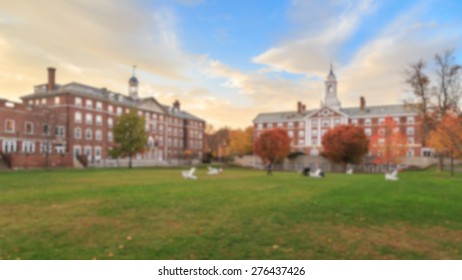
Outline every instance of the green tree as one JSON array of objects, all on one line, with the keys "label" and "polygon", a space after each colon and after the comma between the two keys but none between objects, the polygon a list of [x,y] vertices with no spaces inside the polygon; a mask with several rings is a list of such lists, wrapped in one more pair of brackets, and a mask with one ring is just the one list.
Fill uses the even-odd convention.
[{"label": "green tree", "polygon": [[138,153],[145,151],[147,140],[147,135],[145,132],[145,121],[143,117],[138,116],[135,110],[131,110],[129,113],[123,114],[117,118],[113,130],[116,146],[120,153],[120,156],[127,156],[129,159],[129,168],[132,168],[132,157]]}]

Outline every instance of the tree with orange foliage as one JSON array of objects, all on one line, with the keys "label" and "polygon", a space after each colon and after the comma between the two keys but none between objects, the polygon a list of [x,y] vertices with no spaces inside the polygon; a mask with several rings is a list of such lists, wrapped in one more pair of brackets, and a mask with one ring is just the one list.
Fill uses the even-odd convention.
[{"label": "tree with orange foliage", "polygon": [[454,176],[454,159],[462,157],[462,119],[455,114],[447,113],[441,121],[437,125],[435,129],[431,132],[428,140],[429,146],[435,149],[438,154],[444,155],[448,155],[451,160],[451,175]]},{"label": "tree with orange foliage", "polygon": [[372,154],[376,156],[373,163],[380,164],[387,164],[388,166],[391,164],[398,164],[405,155],[407,140],[404,134],[401,132],[399,127],[396,122],[389,116],[385,118],[384,126],[379,127],[379,133],[374,134],[370,139],[370,146],[369,148]]},{"label": "tree with orange foliage", "polygon": [[271,165],[277,162],[281,162],[290,152],[290,144],[291,140],[286,130],[279,128],[273,128],[275,129],[263,131],[254,143],[254,148],[253,146],[254,153],[258,155],[265,163]]},{"label": "tree with orange foliage", "polygon": [[229,147],[231,155],[235,155],[240,156],[253,153],[252,152],[253,134],[253,128],[254,127],[250,126],[245,129],[246,130],[238,129],[234,129],[229,131],[229,136],[230,142]]},{"label": "tree with orange foliage", "polygon": [[323,150],[321,154],[333,162],[343,165],[343,166],[346,171],[347,164],[359,164],[367,153],[369,141],[362,128],[350,125],[341,125],[327,131],[322,138],[322,142]]}]

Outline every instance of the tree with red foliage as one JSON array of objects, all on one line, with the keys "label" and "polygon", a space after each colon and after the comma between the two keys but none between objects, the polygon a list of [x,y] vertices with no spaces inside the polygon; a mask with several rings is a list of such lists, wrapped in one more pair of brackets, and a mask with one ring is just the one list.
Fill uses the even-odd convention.
[{"label": "tree with red foliage", "polygon": [[379,132],[373,135],[370,140],[370,145],[369,149],[371,150],[372,154],[376,156],[373,163],[380,164],[398,164],[405,155],[407,140],[404,134],[401,132],[399,127],[393,119],[389,116],[387,116],[383,126],[379,128]]},{"label": "tree with red foliage", "polygon": [[368,151],[368,145],[369,141],[362,128],[351,125],[341,125],[327,131],[324,135],[322,141],[323,150],[321,154],[323,156],[335,163],[342,164],[346,171],[347,164],[359,164]]},{"label": "tree with red foliage", "polygon": [[275,128],[275,129],[263,131],[254,143],[253,151],[264,161],[262,162],[272,165],[273,163],[280,162],[290,153],[290,144],[291,140],[286,130],[279,128]]},{"label": "tree with red foliage", "polygon": [[434,148],[438,154],[442,155],[446,155],[450,157],[451,161],[451,175],[454,176],[454,158],[458,158],[462,157],[462,119],[455,114],[447,113],[444,117],[438,124],[434,130],[430,133],[428,141],[430,146]]}]

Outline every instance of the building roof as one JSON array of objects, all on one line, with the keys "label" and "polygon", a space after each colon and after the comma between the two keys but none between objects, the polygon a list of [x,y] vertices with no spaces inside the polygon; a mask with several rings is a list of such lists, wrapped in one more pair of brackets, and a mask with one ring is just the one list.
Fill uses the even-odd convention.
[{"label": "building roof", "polygon": [[[179,117],[179,118],[188,119],[205,122],[205,121],[185,111],[177,111],[173,110],[168,106],[159,103],[154,97],[150,97],[141,99],[135,99],[129,96],[123,94],[110,91],[105,88],[99,88],[75,82],[72,82],[67,84],[58,86],[55,90],[47,91],[46,84],[35,86],[35,93],[20,97],[23,99],[51,96],[64,93],[68,93],[95,99],[109,101],[114,104],[119,104],[121,105],[139,108],[145,102],[152,99],[165,113]],[[147,109],[146,107],[141,109]]]},{"label": "building roof", "polygon": [[296,121],[305,119],[306,116],[315,111],[316,110],[310,110],[299,113],[296,111],[277,112],[267,113],[261,113],[257,115],[253,121],[254,122],[270,122],[291,121]]},{"label": "building roof", "polygon": [[403,104],[396,104],[394,105],[388,105],[370,106],[366,106],[364,110],[362,110],[358,107],[345,108],[341,108],[340,111],[345,113],[350,117],[382,116],[405,115],[413,115],[417,113],[409,107]]},{"label": "building roof", "polygon": [[177,110],[174,107],[170,106],[162,105],[164,109],[168,112],[169,115],[184,119],[189,119],[191,120],[205,122],[205,121],[185,111]]},{"label": "building roof", "polygon": [[[413,109],[408,106],[401,104],[396,104],[394,105],[368,106],[363,111],[358,107],[345,108],[341,108],[339,111],[346,114],[349,117],[358,117],[362,118],[367,117],[372,117],[404,115],[415,115],[416,113]],[[287,121],[297,121],[302,120],[310,117],[308,116],[320,109],[313,109],[312,110],[308,110],[301,113],[296,112],[298,111],[275,112],[267,113],[261,113],[256,116],[253,121],[255,123],[276,122]]]}]

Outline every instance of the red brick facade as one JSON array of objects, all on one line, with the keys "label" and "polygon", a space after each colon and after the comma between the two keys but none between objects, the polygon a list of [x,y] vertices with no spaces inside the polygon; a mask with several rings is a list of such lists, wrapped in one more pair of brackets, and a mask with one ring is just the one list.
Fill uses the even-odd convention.
[{"label": "red brick facade", "polygon": [[[114,145],[112,129],[118,116],[134,108],[146,121],[146,132],[148,136],[147,150],[144,154],[140,154],[138,158],[157,160],[161,161],[182,158],[187,154],[191,157],[200,159],[202,156],[205,121],[198,118],[180,109],[180,104],[177,100],[173,106],[165,106],[159,103],[153,98],[138,99],[136,90],[137,82],[136,78],[132,77],[130,86],[134,96],[129,97],[121,94],[76,83],[72,83],[60,86],[55,83],[55,69],[49,68],[48,83],[43,85],[35,86],[33,94],[22,97],[23,103],[15,103],[0,99],[0,151],[6,159],[8,154],[16,153],[27,154],[29,159],[32,154],[47,154],[46,147],[50,148],[48,154],[58,154],[63,159],[64,155],[87,155],[90,162],[97,161],[108,158],[108,149]],[[15,167],[25,167],[23,161],[17,159]]]}]

